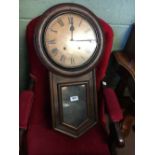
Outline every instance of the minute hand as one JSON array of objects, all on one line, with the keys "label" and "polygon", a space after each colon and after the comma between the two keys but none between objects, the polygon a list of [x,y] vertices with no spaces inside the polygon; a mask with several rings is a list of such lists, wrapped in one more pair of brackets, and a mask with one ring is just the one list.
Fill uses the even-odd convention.
[{"label": "minute hand", "polygon": [[93,39],[88,39],[86,40],[72,40],[75,41],[91,41],[89,42],[93,41],[97,41]]}]

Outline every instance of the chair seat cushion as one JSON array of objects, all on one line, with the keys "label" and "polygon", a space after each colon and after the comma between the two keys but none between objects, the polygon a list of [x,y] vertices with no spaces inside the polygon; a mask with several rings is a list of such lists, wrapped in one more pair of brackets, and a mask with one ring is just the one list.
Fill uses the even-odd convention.
[{"label": "chair seat cushion", "polygon": [[80,137],[76,139],[74,139],[70,137],[60,133],[48,127],[44,127],[39,125],[34,125],[29,128],[28,136],[27,134],[28,146],[28,155],[110,155],[110,154],[107,143],[107,139],[106,135],[104,135],[105,132],[103,128],[99,125],[95,126],[86,133]]}]

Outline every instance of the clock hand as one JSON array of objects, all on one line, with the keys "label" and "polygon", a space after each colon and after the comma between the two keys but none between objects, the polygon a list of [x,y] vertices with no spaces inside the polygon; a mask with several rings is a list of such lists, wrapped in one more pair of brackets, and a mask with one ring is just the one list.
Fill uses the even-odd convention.
[{"label": "clock hand", "polygon": [[74,27],[73,23],[74,25],[73,21],[73,17],[70,17],[70,21],[71,27],[70,25],[71,37],[71,41],[73,41],[73,35]]},{"label": "clock hand", "polygon": [[71,35],[71,41],[73,41],[73,35],[74,27],[72,26],[70,27]]},{"label": "clock hand", "polygon": [[92,41],[97,41],[93,39],[87,39],[85,40],[71,40],[74,41],[87,41],[91,42]]}]

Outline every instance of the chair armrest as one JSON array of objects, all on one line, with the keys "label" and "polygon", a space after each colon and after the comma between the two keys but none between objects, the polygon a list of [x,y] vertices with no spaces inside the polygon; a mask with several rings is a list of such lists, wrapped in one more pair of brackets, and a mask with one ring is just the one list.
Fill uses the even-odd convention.
[{"label": "chair armrest", "polygon": [[120,124],[119,122],[111,122],[110,129],[110,133],[111,139],[115,141],[117,146],[120,147],[124,147],[125,145],[125,141],[123,135],[121,131]]},{"label": "chair armrest", "polygon": [[19,127],[25,129],[27,129],[29,117],[32,105],[33,99],[33,91],[31,90],[27,90],[23,91],[20,95],[19,100]]},{"label": "chair armrest", "polygon": [[29,85],[28,90],[25,90],[20,93],[19,100],[19,127],[26,130],[28,125],[28,122],[31,110],[33,99],[34,91],[33,93],[34,84],[34,80],[32,76],[31,77],[29,83]]},{"label": "chair armrest", "polygon": [[118,122],[123,119],[123,116],[121,108],[117,97],[113,89],[111,88],[106,87],[102,89],[103,93],[102,91],[105,100],[105,104],[107,105],[105,105],[111,120],[114,122]]},{"label": "chair armrest", "polygon": [[122,147],[125,145],[124,137],[123,136],[121,132],[120,123],[119,123],[123,118],[123,116],[121,108],[117,97],[113,89],[111,88],[105,87],[104,84],[106,83],[103,83],[103,87],[102,91],[105,101],[105,106],[107,110],[108,114],[110,118],[110,136],[112,136],[112,139],[116,141],[117,146]]},{"label": "chair armrest", "polygon": [[28,122],[30,117],[31,108],[32,108],[33,99],[34,91],[33,93],[34,82],[32,79],[29,84],[29,89],[27,90],[25,90],[20,93],[19,100],[19,143],[21,147],[21,145],[23,140],[21,139],[23,139],[23,135],[24,135],[26,131],[28,126]]}]

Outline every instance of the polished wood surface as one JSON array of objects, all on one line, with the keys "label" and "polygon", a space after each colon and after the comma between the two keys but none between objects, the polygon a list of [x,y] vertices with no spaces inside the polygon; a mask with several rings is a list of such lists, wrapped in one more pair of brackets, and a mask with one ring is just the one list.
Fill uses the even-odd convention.
[{"label": "polished wood surface", "polygon": [[124,52],[115,52],[113,53],[116,60],[118,64],[125,68],[129,73],[132,77],[134,80],[135,78],[135,64],[134,60],[130,60],[125,54]]},{"label": "polished wood surface", "polygon": [[[121,104],[122,109],[124,112],[124,118],[122,122],[122,132],[125,138],[126,137],[129,135],[129,134],[132,127],[134,121],[135,105],[135,64],[134,60],[130,60],[125,53],[121,52],[116,52],[113,54],[115,59],[118,66],[117,70],[116,71],[118,75],[119,73],[120,79],[116,87],[116,92],[118,96],[119,100]],[[126,90],[128,90],[127,97],[125,94]],[[131,118],[133,119],[128,119]]]}]

